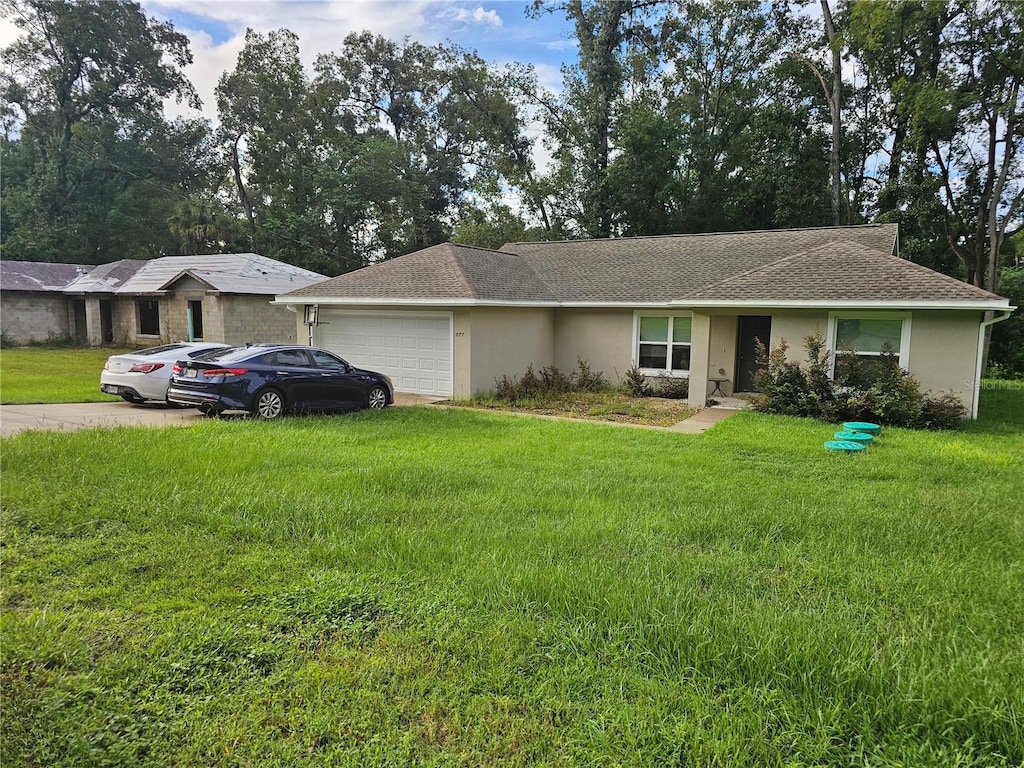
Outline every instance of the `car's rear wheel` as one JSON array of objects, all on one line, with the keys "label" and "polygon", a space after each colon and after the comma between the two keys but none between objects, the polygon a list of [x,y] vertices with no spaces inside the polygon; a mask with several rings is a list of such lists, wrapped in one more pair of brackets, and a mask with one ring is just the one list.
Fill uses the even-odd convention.
[{"label": "car's rear wheel", "polygon": [[367,398],[367,408],[376,410],[385,408],[387,404],[387,392],[382,386],[375,386],[370,389]]},{"label": "car's rear wheel", "polygon": [[254,401],[252,408],[252,414],[260,418],[269,419],[274,419],[279,417],[284,413],[285,405],[283,395],[277,389],[266,389],[259,392]]}]

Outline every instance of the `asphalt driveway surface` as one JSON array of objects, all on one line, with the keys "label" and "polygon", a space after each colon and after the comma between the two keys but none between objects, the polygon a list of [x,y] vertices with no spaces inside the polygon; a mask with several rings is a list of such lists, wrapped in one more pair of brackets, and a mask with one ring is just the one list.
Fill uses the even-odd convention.
[{"label": "asphalt driveway surface", "polygon": [[[198,410],[192,408],[182,409],[159,403],[149,403],[136,405],[125,402],[100,403],[7,405],[0,406],[0,435],[7,436],[31,429],[58,431],[67,431],[89,428],[119,426],[164,426],[192,424],[205,418]],[[399,393],[395,395],[395,406],[423,405],[437,402],[439,398]]]}]

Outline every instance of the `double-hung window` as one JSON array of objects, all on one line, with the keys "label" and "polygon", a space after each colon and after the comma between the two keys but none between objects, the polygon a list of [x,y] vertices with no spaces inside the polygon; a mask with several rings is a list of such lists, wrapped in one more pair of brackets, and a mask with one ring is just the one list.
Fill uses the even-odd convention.
[{"label": "double-hung window", "polygon": [[907,368],[909,360],[910,313],[865,313],[855,314],[833,313],[831,317],[829,346],[834,352],[834,373],[837,378],[844,376],[855,365],[863,378],[870,379],[878,370],[885,353],[891,354],[902,368]]},{"label": "double-hung window", "polygon": [[689,372],[691,343],[692,320],[690,316],[670,316],[640,315],[637,322],[638,329],[636,355],[637,366],[642,372],[650,374],[683,374]]}]

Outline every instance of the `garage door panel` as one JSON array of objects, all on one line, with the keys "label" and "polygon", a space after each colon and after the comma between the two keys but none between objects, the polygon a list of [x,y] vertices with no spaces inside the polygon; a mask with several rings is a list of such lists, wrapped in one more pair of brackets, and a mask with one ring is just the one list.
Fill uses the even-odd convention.
[{"label": "garage door panel", "polygon": [[452,390],[451,319],[447,317],[425,317],[407,313],[396,313],[392,315],[348,313],[321,311],[321,320],[325,323],[317,328],[317,338],[320,345],[342,356],[354,365],[375,370],[391,377],[398,391],[450,397]]}]

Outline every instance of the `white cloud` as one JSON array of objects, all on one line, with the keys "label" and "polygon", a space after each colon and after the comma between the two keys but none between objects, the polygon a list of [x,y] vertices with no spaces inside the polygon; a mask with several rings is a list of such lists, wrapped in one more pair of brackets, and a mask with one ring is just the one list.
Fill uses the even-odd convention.
[{"label": "white cloud", "polygon": [[482,24],[488,26],[499,28],[503,26],[503,22],[501,18],[495,10],[486,10],[481,6],[471,10],[463,8],[452,11],[451,17],[455,22],[470,24]]},{"label": "white cloud", "polygon": [[575,38],[566,38],[566,39],[547,41],[542,46],[548,50],[559,52],[577,49],[578,43]]}]

